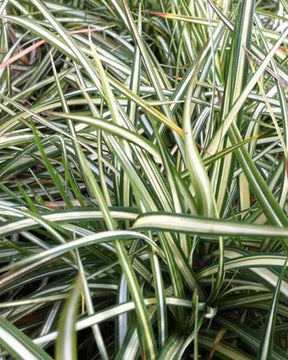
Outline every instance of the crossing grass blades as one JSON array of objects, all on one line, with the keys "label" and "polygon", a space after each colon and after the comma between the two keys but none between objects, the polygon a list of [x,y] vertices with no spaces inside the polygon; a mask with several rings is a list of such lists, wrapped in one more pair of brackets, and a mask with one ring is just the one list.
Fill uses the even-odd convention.
[{"label": "crossing grass blades", "polygon": [[0,272],[0,358],[34,360],[180,359],[287,360],[288,344],[288,279],[287,275],[288,225],[287,209],[288,175],[287,166],[288,128],[287,85],[288,6],[286,1],[222,0],[58,0],[2,0],[0,4],[0,85]]}]

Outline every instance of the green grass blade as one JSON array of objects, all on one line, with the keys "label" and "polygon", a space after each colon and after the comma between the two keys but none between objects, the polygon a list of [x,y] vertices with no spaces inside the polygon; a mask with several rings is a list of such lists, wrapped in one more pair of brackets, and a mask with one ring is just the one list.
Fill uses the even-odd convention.
[{"label": "green grass blade", "polygon": [[20,360],[51,360],[52,358],[42,349],[33,343],[31,339],[29,338],[22,332],[7,320],[3,318],[0,318],[0,340],[1,344],[15,359]]},{"label": "green grass blade", "polygon": [[73,360],[78,360],[77,351],[76,334],[75,325],[79,308],[79,304],[81,291],[81,279],[79,276],[65,303],[64,308],[62,311],[59,323],[58,334],[56,345],[56,359],[58,360],[62,359]]}]

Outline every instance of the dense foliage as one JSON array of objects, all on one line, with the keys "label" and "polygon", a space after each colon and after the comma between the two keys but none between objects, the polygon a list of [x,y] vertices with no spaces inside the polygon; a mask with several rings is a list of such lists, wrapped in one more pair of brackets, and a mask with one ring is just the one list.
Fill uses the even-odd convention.
[{"label": "dense foliage", "polygon": [[288,242],[287,194],[288,186],[287,30],[288,5],[286,1],[224,0],[33,0],[1,0],[0,57],[0,229],[1,267],[0,286],[0,360],[17,359],[78,359],[178,359],[285,360],[288,355],[288,279],[286,269]]}]

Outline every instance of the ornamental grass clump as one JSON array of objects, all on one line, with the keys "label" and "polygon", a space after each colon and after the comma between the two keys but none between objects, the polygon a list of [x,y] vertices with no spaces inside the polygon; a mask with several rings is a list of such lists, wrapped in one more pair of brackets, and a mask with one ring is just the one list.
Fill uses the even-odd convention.
[{"label": "ornamental grass clump", "polygon": [[0,271],[0,358],[31,360],[186,359],[287,360],[288,300],[287,253],[288,247],[287,193],[288,189],[287,153],[288,143],[288,78],[287,63],[288,7],[285,1],[179,0],[66,0],[52,2],[47,0],[1,0],[0,5],[0,153]]}]

